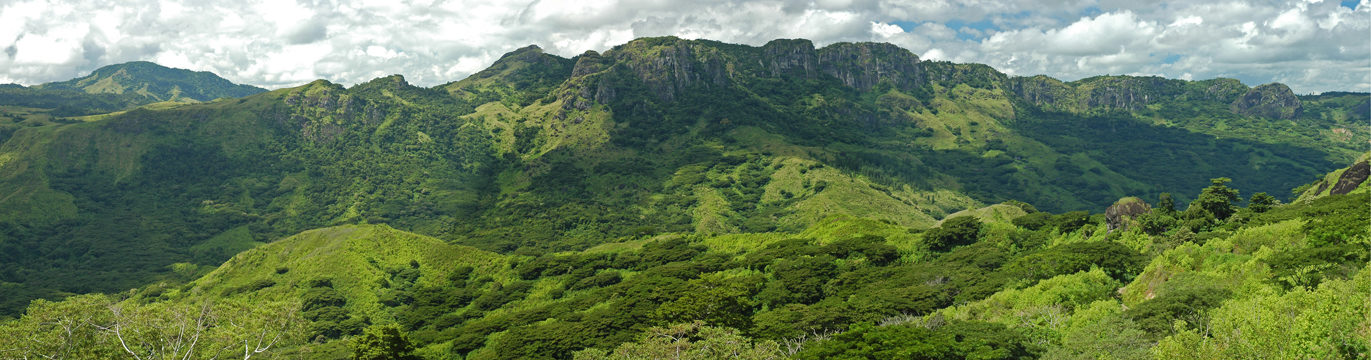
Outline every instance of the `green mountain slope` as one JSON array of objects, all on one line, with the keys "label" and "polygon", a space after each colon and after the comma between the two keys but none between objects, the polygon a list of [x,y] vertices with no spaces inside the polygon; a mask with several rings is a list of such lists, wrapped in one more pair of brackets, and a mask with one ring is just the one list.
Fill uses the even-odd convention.
[{"label": "green mountain slope", "polygon": [[172,101],[185,100],[208,101],[220,98],[235,98],[264,92],[264,89],[249,85],[235,84],[210,72],[198,72],[182,69],[170,68],[146,61],[136,61],[127,63],[105,66],[97,69],[87,76],[61,82],[54,82],[35,86],[39,89],[70,89],[92,94],[121,94],[145,98],[147,102]]},{"label": "green mountain slope", "polygon": [[[32,298],[98,291],[114,292],[178,276],[169,265],[218,266],[236,251],[315,228],[364,223],[379,224],[489,251],[535,253],[577,250],[624,240],[684,234],[798,233],[834,216],[873,219],[908,228],[929,228],[951,213],[1016,199],[1048,211],[1100,210],[1126,195],[1152,199],[1170,191],[1182,205],[1213,177],[1232,177],[1236,188],[1279,195],[1356,157],[1368,131],[1357,110],[1366,94],[1342,94],[1294,99],[1303,109],[1292,119],[1279,118],[1289,98],[1275,85],[1253,89],[1227,79],[1199,82],[1131,77],[1103,77],[1065,83],[1049,79],[1010,77],[984,65],[921,61],[912,53],[888,44],[846,43],[817,48],[805,40],[778,40],[760,47],[671,38],[649,38],[565,60],[533,47],[517,50],[471,78],[433,88],[414,87],[395,75],[348,88],[322,81],[230,100],[142,108],[79,122],[47,121],[17,128],[0,147],[0,282],[18,291],[5,293],[5,313],[14,313]],[[1255,91],[1253,102],[1234,102]]]}]

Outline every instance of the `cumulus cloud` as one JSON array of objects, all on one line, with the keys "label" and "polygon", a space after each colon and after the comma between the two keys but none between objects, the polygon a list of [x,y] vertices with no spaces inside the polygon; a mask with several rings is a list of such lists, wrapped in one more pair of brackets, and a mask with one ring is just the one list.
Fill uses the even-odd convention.
[{"label": "cumulus cloud", "polygon": [[1053,26],[1005,30],[986,37],[979,43],[980,57],[986,63],[1016,74],[1044,74],[1069,79],[1101,74],[1161,75],[1167,77],[1202,79],[1233,76],[1251,85],[1270,82],[1283,82],[1302,93],[1342,90],[1371,91],[1371,44],[1365,36],[1371,29],[1371,6],[1364,0],[1353,9],[1332,1],[1311,0],[1276,3],[1250,3],[1228,2],[1200,3],[1177,2],[1143,8],[1126,4]]},{"label": "cumulus cloud", "polygon": [[905,47],[925,59],[985,63],[1015,75],[1043,74],[1069,80],[1100,74],[1160,75],[1179,78],[1235,77],[1251,85],[1280,80],[1301,93],[1335,90],[1371,91],[1371,4],[1364,0],[1351,8],[1333,0],[1278,0],[1225,2],[1092,0],[909,0],[706,0],[685,2],[664,0],[409,0],[262,0],[218,2],[199,0],[12,0],[0,6],[0,82],[32,84],[76,78],[102,65],[146,59],[170,66],[215,72],[233,81],[272,88],[297,85],[320,78],[350,85],[398,72],[419,85],[435,85],[458,80],[482,69],[507,52],[533,43],[556,55],[574,56],[589,50],[603,51],[638,37],[670,35],[756,45],[778,38],[809,38],[820,46],[838,41],[883,41]]}]

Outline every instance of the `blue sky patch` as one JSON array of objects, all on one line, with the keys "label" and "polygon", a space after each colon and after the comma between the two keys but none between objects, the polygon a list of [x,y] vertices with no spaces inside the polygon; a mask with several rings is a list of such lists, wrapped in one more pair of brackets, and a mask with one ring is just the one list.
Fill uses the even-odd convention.
[{"label": "blue sky patch", "polygon": [[[997,26],[988,19],[972,22],[968,22],[961,20],[952,20],[941,23],[943,25],[951,29],[956,32],[956,37],[960,40],[970,40],[977,41],[983,39],[984,35],[979,36],[969,33],[961,31],[963,28],[967,28],[977,30],[983,33],[989,30],[1000,30]],[[910,32],[922,24],[931,22],[895,21],[890,23],[897,26],[906,32]]]}]

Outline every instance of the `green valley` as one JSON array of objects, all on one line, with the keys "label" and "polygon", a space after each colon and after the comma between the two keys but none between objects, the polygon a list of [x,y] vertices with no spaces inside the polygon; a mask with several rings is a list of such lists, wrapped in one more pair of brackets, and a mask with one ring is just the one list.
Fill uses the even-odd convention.
[{"label": "green valley", "polygon": [[1371,185],[1366,184],[1371,133],[1371,94],[1342,92],[1298,96],[1283,84],[1246,85],[1234,79],[1191,81],[1139,76],[1101,76],[1066,82],[1043,76],[1012,77],[985,65],[928,61],[889,43],[840,43],[817,48],[807,40],[775,40],[761,47],[663,37],[637,39],[604,52],[562,58],[530,46],[507,54],[485,70],[455,82],[425,89],[396,74],[349,87],[324,81],[269,91],[198,73],[142,62],[104,67],[87,77],[30,87],[0,86],[0,358],[222,357],[491,359],[784,358],[1360,358],[1371,354]]}]

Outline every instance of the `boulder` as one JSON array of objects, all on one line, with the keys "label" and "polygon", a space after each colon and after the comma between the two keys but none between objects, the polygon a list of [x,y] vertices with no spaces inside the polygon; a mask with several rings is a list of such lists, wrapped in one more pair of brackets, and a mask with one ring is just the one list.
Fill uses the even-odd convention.
[{"label": "boulder", "polygon": [[1127,227],[1131,220],[1143,214],[1150,212],[1151,208],[1146,202],[1137,197],[1124,197],[1114,203],[1114,204],[1107,208],[1105,213],[1108,230],[1112,230]]},{"label": "boulder", "polygon": [[1330,191],[1331,195],[1347,194],[1359,187],[1362,183],[1366,181],[1371,172],[1371,165],[1366,161],[1361,161],[1350,167],[1341,174],[1337,182]]}]

